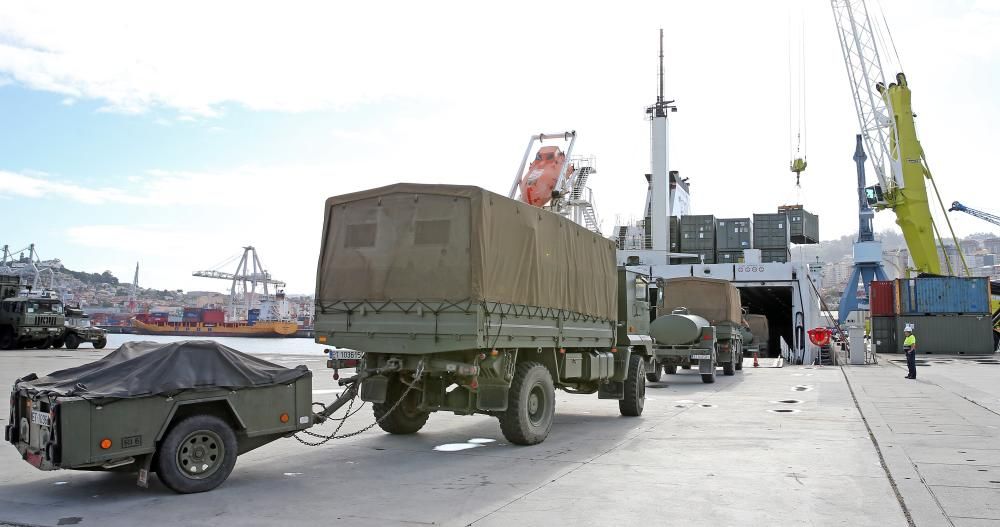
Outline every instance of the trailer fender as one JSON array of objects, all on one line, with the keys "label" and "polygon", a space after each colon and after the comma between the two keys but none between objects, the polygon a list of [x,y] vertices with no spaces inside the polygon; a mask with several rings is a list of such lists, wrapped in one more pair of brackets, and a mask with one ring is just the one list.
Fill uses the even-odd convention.
[{"label": "trailer fender", "polygon": [[211,398],[180,401],[174,405],[157,434],[156,441],[160,441],[168,431],[173,422],[180,418],[198,413],[221,414],[217,416],[227,420],[237,431],[246,429],[245,423],[239,415],[227,397],[215,397]]}]

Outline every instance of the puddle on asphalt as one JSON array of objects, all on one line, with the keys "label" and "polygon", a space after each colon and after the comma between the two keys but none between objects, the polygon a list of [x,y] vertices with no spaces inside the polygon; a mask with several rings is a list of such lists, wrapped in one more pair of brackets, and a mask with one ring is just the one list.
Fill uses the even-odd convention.
[{"label": "puddle on asphalt", "polygon": [[68,481],[57,481],[59,482],[54,482],[53,485],[59,486],[68,484]]},{"label": "puddle on asphalt", "polygon": [[813,390],[815,388],[811,385],[797,385],[792,388],[792,391],[804,392]]},{"label": "puddle on asphalt", "polygon": [[473,438],[464,443],[453,443],[438,445],[434,447],[434,451],[449,452],[453,452],[466,450],[486,446],[487,444],[496,442],[496,439],[482,438]]},{"label": "puddle on asphalt", "polygon": [[801,411],[797,409],[779,408],[781,409],[771,409],[767,410],[768,412],[775,413],[798,413]]},{"label": "puddle on asphalt", "polygon": [[705,408],[715,408],[718,406],[711,404],[701,404],[700,407]]},{"label": "puddle on asphalt", "polygon": [[468,441],[468,443],[479,444],[486,444],[491,443],[497,441],[495,439],[483,438],[473,438]]},{"label": "puddle on asphalt", "polygon": [[300,472],[286,472],[282,474],[287,477],[294,477],[299,476],[304,474]]},{"label": "puddle on asphalt", "polygon": [[801,404],[803,401],[792,399],[784,399],[786,400],[769,401],[773,404]]}]

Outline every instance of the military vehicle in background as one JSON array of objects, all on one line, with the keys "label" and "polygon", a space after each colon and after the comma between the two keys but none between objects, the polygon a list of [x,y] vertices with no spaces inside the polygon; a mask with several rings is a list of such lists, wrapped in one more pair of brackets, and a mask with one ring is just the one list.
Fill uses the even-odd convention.
[{"label": "military vehicle in background", "polygon": [[378,425],[388,433],[409,434],[421,430],[432,412],[447,411],[462,415],[483,414],[498,417],[502,434],[513,444],[530,445],[544,441],[553,423],[556,387],[573,394],[597,394],[599,399],[618,400],[621,415],[638,416],[643,411],[646,368],[652,365],[647,276],[616,267],[614,242],[554,213],[471,186],[399,184],[328,198],[318,266],[315,315],[316,342],[356,351],[330,350],[331,366],[361,359],[357,371],[379,371],[361,380],[360,398],[372,403]]},{"label": "military vehicle in background", "polygon": [[20,277],[13,275],[0,275],[0,299],[4,299],[16,296],[19,294],[20,284]]},{"label": "military vehicle in background", "polygon": [[730,282],[723,280],[685,277],[658,281],[658,287],[662,292],[657,316],[650,325],[650,333],[657,343],[654,348],[655,364],[647,375],[647,379],[653,382],[659,381],[661,373],[675,374],[678,367],[697,367],[704,383],[715,383],[716,368],[721,366],[725,375],[730,376],[742,369],[743,355],[743,334],[741,302],[739,290]]},{"label": "military vehicle in background", "polygon": [[748,314],[744,316],[749,328],[749,330],[752,336],[752,340],[746,341],[747,346],[745,348],[746,354],[752,354],[756,351],[760,357],[768,357],[770,333],[768,321],[766,315],[754,314]]},{"label": "military vehicle in background", "polygon": [[65,320],[62,303],[57,299],[53,298],[29,296],[11,296],[0,300],[0,349],[4,350],[30,348],[46,349],[62,339],[65,331]]},{"label": "military vehicle in background", "polygon": [[107,337],[106,332],[102,329],[92,326],[89,316],[82,309],[67,306],[65,309],[66,328],[63,337],[53,343],[53,348],[61,348],[64,343],[67,349],[77,349],[82,343],[89,342],[93,344],[94,349],[103,349],[107,343]]}]

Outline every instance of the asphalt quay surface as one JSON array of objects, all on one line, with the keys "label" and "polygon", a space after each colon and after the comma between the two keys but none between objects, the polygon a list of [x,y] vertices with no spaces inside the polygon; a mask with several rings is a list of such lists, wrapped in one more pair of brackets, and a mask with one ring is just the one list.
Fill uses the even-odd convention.
[{"label": "asphalt quay surface", "polygon": [[[696,372],[683,372],[647,385],[647,402],[642,418],[620,417],[616,402],[557,392],[556,421],[549,438],[540,445],[525,447],[506,444],[495,418],[436,413],[418,435],[394,437],[377,429],[312,448],[289,437],[241,456],[229,480],[211,493],[175,495],[152,476],[148,490],[135,486],[135,475],[68,471],[40,472],[20,459],[12,445],[0,445],[0,524],[129,526],[134,525],[250,526],[283,524],[500,526],[515,525],[851,525],[904,526],[908,523],[840,367],[749,368],[730,378],[719,374],[715,384],[703,384]],[[16,378],[33,371],[41,374],[97,359],[102,352],[52,350],[0,352],[0,385],[10,386]],[[339,389],[320,359],[274,354],[264,358],[288,365],[304,363],[314,370],[315,400],[331,402]],[[355,431],[373,422],[367,405],[348,421],[340,433]],[[873,369],[903,380],[896,366],[884,364]],[[313,431],[330,433],[334,426],[327,424]],[[6,408],[0,415],[6,425]]]}]

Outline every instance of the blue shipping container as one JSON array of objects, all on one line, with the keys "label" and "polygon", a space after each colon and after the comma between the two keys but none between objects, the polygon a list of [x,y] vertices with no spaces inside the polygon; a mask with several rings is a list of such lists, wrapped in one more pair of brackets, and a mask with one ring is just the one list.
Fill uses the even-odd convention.
[{"label": "blue shipping container", "polygon": [[900,314],[989,314],[989,279],[978,277],[974,278],[954,277],[927,277],[929,278],[899,279],[898,295]]}]

